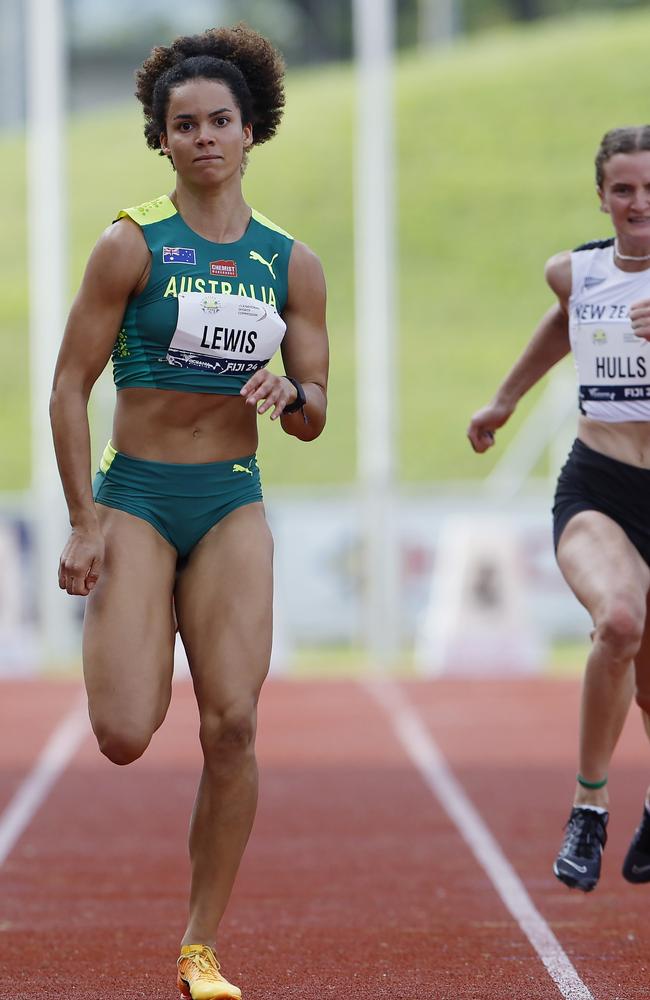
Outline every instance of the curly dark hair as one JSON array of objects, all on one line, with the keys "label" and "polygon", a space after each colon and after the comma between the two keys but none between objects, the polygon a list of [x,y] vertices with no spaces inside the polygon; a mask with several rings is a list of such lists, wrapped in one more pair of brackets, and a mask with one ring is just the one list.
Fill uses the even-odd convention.
[{"label": "curly dark hair", "polygon": [[284,59],[268,40],[241,21],[231,28],[214,28],[197,35],[179,37],[169,46],[156,46],[136,73],[136,95],[143,106],[145,121],[144,132],[148,147],[160,150],[160,134],[166,131],[166,116],[170,90],[188,80],[200,78],[221,80],[229,87],[241,112],[242,124],[252,124],[254,144],[261,144],[274,136],[281,119],[285,102],[284,85]]},{"label": "curly dark hair", "polygon": [[604,180],[604,165],[611,157],[618,153],[629,153],[650,150],[650,125],[641,125],[639,126],[627,126],[615,128],[605,133],[602,139],[595,159],[596,181],[598,188],[602,188]]}]

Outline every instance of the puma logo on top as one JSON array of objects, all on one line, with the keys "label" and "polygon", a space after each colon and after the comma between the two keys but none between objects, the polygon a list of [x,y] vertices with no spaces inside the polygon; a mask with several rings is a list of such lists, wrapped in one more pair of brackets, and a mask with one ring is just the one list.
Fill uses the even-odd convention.
[{"label": "puma logo on top", "polygon": [[266,260],[255,250],[251,250],[249,253],[249,258],[262,264],[268,268],[274,280],[276,277],[275,273],[273,269],[273,264],[278,256],[277,251],[272,257],[270,262]]}]

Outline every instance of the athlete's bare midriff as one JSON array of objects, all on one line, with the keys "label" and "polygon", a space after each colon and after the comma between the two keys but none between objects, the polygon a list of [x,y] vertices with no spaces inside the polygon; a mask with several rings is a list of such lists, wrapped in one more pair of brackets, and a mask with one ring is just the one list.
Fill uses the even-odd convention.
[{"label": "athlete's bare midriff", "polygon": [[134,387],[118,391],[113,424],[112,443],[116,450],[128,455],[152,461],[176,463],[203,463],[228,460],[255,453],[258,441],[256,411],[254,406],[247,405],[242,397],[211,394],[193,393]]},{"label": "athlete's bare midriff", "polygon": [[586,445],[596,451],[616,460],[644,469],[650,468],[650,421],[628,421],[615,423],[600,421],[580,416],[578,427],[578,437]]}]

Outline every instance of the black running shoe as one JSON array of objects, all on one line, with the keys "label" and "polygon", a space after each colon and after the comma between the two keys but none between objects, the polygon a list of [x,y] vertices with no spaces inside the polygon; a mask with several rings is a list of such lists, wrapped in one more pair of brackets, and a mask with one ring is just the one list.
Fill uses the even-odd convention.
[{"label": "black running shoe", "polygon": [[643,815],[640,823],[635,832],[623,864],[622,873],[624,878],[631,883],[643,883],[650,882],[650,814],[644,805]]},{"label": "black running shoe", "polygon": [[608,820],[608,812],[600,813],[585,807],[573,807],[565,828],[566,832],[562,845],[553,866],[554,873],[558,879],[571,888],[578,888],[585,892],[593,890],[597,884],[600,876],[602,852],[607,840],[606,828]]}]

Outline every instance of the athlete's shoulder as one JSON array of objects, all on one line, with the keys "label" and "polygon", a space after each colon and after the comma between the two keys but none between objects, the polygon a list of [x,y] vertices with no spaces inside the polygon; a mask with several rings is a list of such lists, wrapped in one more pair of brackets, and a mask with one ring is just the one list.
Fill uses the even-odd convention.
[{"label": "athlete's shoulder", "polygon": [[289,294],[291,299],[295,301],[296,297],[300,298],[305,295],[324,299],[326,294],[326,284],[322,264],[317,254],[304,243],[296,240],[293,244],[289,265]]},{"label": "athlete's shoulder", "polygon": [[292,235],[265,216],[261,213],[254,209],[252,209],[252,218],[255,223],[263,228],[284,238],[289,241],[293,242],[294,238]]},{"label": "athlete's shoulder", "polygon": [[177,214],[177,210],[170,198],[166,194],[138,205],[119,210],[116,221],[125,218],[129,218],[142,227],[166,220]]},{"label": "athlete's shoulder", "polygon": [[99,238],[90,254],[85,270],[82,286],[86,291],[103,299],[108,299],[130,294],[136,286],[149,262],[150,256],[141,229],[128,218],[124,218],[106,228]]},{"label": "athlete's shoulder", "polygon": [[546,263],[544,272],[546,281],[549,286],[561,301],[568,299],[571,292],[572,281],[571,258],[571,251],[565,250],[557,253],[550,257]]},{"label": "athlete's shoulder", "polygon": [[317,254],[306,244],[300,241],[294,240],[291,258],[291,263],[294,267],[298,266],[309,269],[313,271],[322,270],[322,264]]},{"label": "athlete's shoulder", "polygon": [[563,250],[551,256],[547,261],[545,265],[545,277],[548,283],[562,279],[568,275],[570,278],[571,270],[571,250]]},{"label": "athlete's shoulder", "polygon": [[141,229],[127,213],[118,218],[102,232],[97,242],[93,254],[99,253],[117,261],[118,256],[136,253],[148,256],[147,246]]}]

